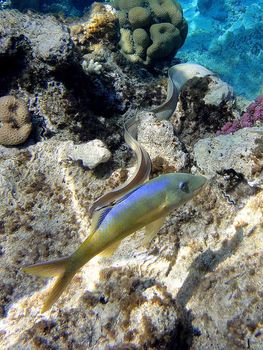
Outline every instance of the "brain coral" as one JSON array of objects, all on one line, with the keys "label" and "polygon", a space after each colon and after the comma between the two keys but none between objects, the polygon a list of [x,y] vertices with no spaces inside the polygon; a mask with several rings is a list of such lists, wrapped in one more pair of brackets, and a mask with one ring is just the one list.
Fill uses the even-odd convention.
[{"label": "brain coral", "polygon": [[5,145],[17,145],[25,142],[29,135],[32,129],[32,125],[30,121],[28,109],[24,101],[17,98],[13,96],[5,96],[0,98],[0,120],[1,124],[0,131],[0,144]]},{"label": "brain coral", "polygon": [[164,58],[173,57],[184,42],[186,38],[188,29],[187,23],[183,17],[183,12],[180,4],[173,0],[116,0],[111,4],[116,8],[121,29],[121,38],[119,44],[122,52],[126,58],[133,62],[140,62],[149,65]]}]

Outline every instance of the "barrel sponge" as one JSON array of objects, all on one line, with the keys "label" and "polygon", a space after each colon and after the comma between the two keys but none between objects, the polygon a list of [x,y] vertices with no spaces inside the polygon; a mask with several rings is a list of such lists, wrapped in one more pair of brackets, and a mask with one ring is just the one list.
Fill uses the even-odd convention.
[{"label": "barrel sponge", "polygon": [[147,48],[148,48],[151,42],[150,38],[148,34],[145,29],[139,28],[137,29],[135,29],[133,33],[133,39],[136,53],[139,57],[144,58],[145,58]]},{"label": "barrel sponge", "polygon": [[159,23],[157,24],[153,24],[150,29],[150,34],[152,42],[152,45],[148,47],[147,51],[147,55],[151,61],[152,60],[157,59],[161,57],[166,57],[175,52],[181,46],[182,42],[179,29],[174,26],[173,24],[169,23]]},{"label": "barrel sponge", "polygon": [[0,98],[0,120],[1,124],[0,131],[0,144],[7,146],[16,145],[23,143],[27,140],[31,131],[32,127],[29,115],[28,109],[24,101],[13,96],[5,96]]},{"label": "barrel sponge", "polygon": [[150,11],[146,8],[137,6],[129,10],[128,17],[128,19],[133,28],[141,28],[149,26],[151,20],[151,16]]}]

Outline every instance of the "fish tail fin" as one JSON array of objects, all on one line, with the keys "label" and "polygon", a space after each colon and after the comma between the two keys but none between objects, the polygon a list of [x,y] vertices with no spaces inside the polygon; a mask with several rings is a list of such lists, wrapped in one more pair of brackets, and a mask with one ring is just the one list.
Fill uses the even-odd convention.
[{"label": "fish tail fin", "polygon": [[23,271],[30,274],[39,276],[44,277],[57,277],[55,282],[41,310],[41,314],[42,313],[46,312],[58,299],[68,285],[75,274],[78,270],[72,270],[72,268],[67,268],[68,263],[70,259],[69,257],[56,260],[47,262],[39,263],[22,268]]}]

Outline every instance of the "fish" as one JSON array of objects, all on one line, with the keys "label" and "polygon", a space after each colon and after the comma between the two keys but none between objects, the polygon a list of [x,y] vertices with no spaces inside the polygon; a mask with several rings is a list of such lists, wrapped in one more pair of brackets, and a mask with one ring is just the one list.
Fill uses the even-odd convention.
[{"label": "fish", "polygon": [[[124,183],[96,199],[89,209],[90,216],[92,217],[94,211],[100,208],[111,204],[123,196],[133,188],[143,183],[148,180],[151,170],[151,161],[149,155],[143,147],[137,140],[137,130],[139,123],[138,115],[137,114],[124,123],[124,138],[129,147],[132,149],[135,154],[136,162],[135,170],[133,175],[127,179]],[[168,81],[166,99],[161,105],[150,110],[155,115],[158,120],[167,120],[172,116],[176,109],[181,89],[189,80],[195,77],[215,76],[215,73],[198,64],[192,63],[182,63],[170,67],[168,71]]]},{"label": "fish", "polygon": [[252,130],[249,132],[260,134],[258,135],[263,135],[263,129],[259,129],[255,130],[256,129]]},{"label": "fish", "polygon": [[184,173],[169,173],[157,177],[135,187],[118,200],[111,206],[107,206],[94,211],[91,225],[90,234],[75,252],[71,255],[61,259],[34,264],[23,267],[23,271],[30,274],[43,277],[56,277],[55,283],[43,305],[41,312],[45,312],[51,308],[61,295],[77,272],[89,261],[94,257],[102,252],[114,252],[124,238],[145,227],[145,232],[146,242],[149,242],[158,231],[163,224],[166,216],[174,210],[193,198],[203,187],[207,181],[206,177],[199,175],[195,175]]}]

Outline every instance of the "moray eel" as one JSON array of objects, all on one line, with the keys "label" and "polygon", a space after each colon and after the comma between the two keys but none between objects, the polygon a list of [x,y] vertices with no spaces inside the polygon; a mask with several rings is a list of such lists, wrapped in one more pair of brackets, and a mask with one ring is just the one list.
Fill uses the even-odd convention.
[{"label": "moray eel", "polygon": [[[93,216],[94,211],[111,204],[134,187],[148,180],[151,169],[151,162],[148,154],[136,139],[137,137],[137,130],[138,124],[137,115],[126,122],[124,126],[124,137],[126,142],[132,149],[135,153],[136,157],[136,168],[133,176],[126,181],[125,183],[102,196],[97,199],[90,208],[90,216]],[[215,75],[213,72],[198,64],[186,63],[173,66],[168,70],[168,79],[167,96],[165,102],[158,107],[151,110],[159,120],[170,119],[176,108],[180,91],[184,84],[189,80],[195,77],[202,77]]]},{"label": "moray eel", "polygon": [[[134,175],[122,185],[100,197],[90,208],[90,215],[93,217],[89,236],[71,256],[62,259],[30,265],[23,268],[23,272],[43,277],[57,277],[54,285],[40,312],[45,312],[55,303],[78,270],[91,259],[102,252],[110,253],[116,249],[122,239],[142,228],[145,227],[145,245],[151,240],[154,234],[158,232],[168,214],[192,198],[203,186],[206,182],[206,177],[182,173],[173,173],[160,176],[152,180],[148,181],[151,169],[151,163],[149,155],[136,139],[137,135],[138,120],[136,116],[124,124],[124,139],[136,154],[137,165]],[[166,101],[160,106],[152,110],[159,120],[170,118],[176,107],[181,87],[190,79],[196,76],[212,75],[213,73],[201,66],[194,64],[180,64],[170,68],[168,72],[168,87]]]},{"label": "moray eel", "polygon": [[113,250],[117,246],[122,239],[140,229],[146,226],[146,236],[151,238],[161,227],[167,214],[188,201],[199,191],[206,182],[206,177],[182,173],[172,173],[157,177],[134,189],[125,196],[112,207],[107,207],[96,212],[93,217],[92,228],[91,234],[71,256],[59,260],[35,264],[23,268],[23,271],[35,275],[45,277],[52,277],[57,276],[57,280],[54,285],[41,311],[45,312],[54,304],[78,270],[91,259],[103,251],[108,249]]}]

